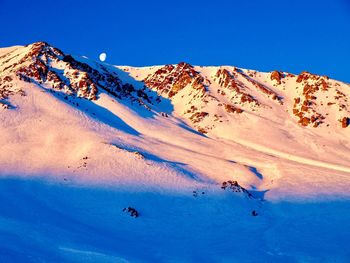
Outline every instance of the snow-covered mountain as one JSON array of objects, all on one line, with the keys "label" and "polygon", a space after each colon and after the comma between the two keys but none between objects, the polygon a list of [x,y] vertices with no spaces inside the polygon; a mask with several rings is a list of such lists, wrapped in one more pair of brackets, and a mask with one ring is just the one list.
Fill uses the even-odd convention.
[{"label": "snow-covered mountain", "polygon": [[[232,262],[232,256],[244,262],[262,261],[319,261],[337,253],[340,263],[349,259],[349,253],[343,251],[344,244],[335,248],[328,245],[349,239],[349,213],[342,213],[349,206],[350,168],[350,84],[306,72],[296,75],[281,71],[261,72],[229,66],[211,67],[194,66],[184,62],[172,65],[144,67],[115,66],[69,55],[43,41],[34,44],[0,49],[0,168],[3,203],[0,227],[1,234],[0,258],[52,262],[70,261],[112,262],[116,260],[151,262],[187,261]],[[290,246],[298,234],[302,236],[299,244]],[[332,211],[333,216],[326,216],[323,206]],[[238,245],[238,239],[231,240],[232,235],[242,237]],[[130,219],[136,209],[139,217]],[[315,250],[313,246],[320,246],[322,252]],[[248,237],[258,232],[253,241]],[[279,236],[280,231],[285,231],[285,236]]]}]

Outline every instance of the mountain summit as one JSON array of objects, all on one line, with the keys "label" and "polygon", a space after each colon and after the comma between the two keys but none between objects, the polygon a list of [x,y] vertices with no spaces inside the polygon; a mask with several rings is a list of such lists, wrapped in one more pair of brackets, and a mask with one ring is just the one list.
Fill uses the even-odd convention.
[{"label": "mountain summit", "polygon": [[[203,133],[207,133],[217,126],[217,122],[226,122],[233,118],[248,119],[252,121],[257,118],[266,118],[276,120],[280,123],[289,120],[296,122],[302,126],[315,127],[329,127],[340,126],[346,128],[349,124],[350,109],[347,100],[349,85],[341,82],[332,80],[327,77],[304,72],[296,76],[289,73],[277,71],[266,73],[226,66],[216,67],[203,67],[193,66],[184,62],[174,65],[138,68],[130,67],[113,67],[89,61],[81,63],[81,58],[75,58],[44,42],[38,42],[27,46],[7,49],[1,56],[1,90],[3,99],[14,92],[19,91],[10,81],[15,78],[28,82],[34,82],[51,90],[92,100],[97,100],[99,92],[107,92],[118,98],[128,97],[141,103],[152,103],[147,95],[147,90],[155,91],[158,95],[157,102],[164,98],[170,99],[175,108],[179,108],[179,113]],[[133,84],[121,80],[117,73],[119,69],[128,72],[132,78],[144,84],[142,88],[136,90]],[[282,111],[289,113],[278,116]],[[209,108],[215,111],[207,112]]]}]

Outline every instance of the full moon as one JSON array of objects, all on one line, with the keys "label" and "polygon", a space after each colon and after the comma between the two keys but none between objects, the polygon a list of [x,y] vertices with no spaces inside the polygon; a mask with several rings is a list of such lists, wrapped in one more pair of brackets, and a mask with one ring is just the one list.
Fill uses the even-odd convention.
[{"label": "full moon", "polygon": [[106,55],[107,57],[106,53],[101,53],[99,56],[100,61],[104,62],[106,59]]}]

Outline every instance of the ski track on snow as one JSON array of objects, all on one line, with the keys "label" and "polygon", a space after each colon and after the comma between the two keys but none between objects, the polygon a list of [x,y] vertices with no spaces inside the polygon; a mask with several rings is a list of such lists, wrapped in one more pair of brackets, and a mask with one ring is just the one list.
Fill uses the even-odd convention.
[{"label": "ski track on snow", "polygon": [[234,139],[233,142],[260,152],[291,161],[301,164],[305,164],[307,165],[339,171],[343,172],[350,173],[350,167],[345,166],[326,162],[321,161],[309,158],[303,157],[280,151],[271,148],[258,144],[241,139],[237,138]]}]

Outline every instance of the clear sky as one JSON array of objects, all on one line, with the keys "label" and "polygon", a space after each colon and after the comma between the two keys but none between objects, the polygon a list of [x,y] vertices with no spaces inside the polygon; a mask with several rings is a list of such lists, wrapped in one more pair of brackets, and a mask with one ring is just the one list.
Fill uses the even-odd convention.
[{"label": "clear sky", "polygon": [[97,60],[100,52],[107,52],[107,63],[122,65],[132,65],[137,66],[176,63],[183,61],[196,65],[231,65],[265,71],[277,69],[296,73],[305,70],[350,82],[350,0],[278,0],[202,1],[164,0],[160,1],[116,0],[81,1],[77,0],[46,1],[40,0],[0,0],[0,46],[21,45],[43,40],[69,53],[76,55],[84,55]]}]

